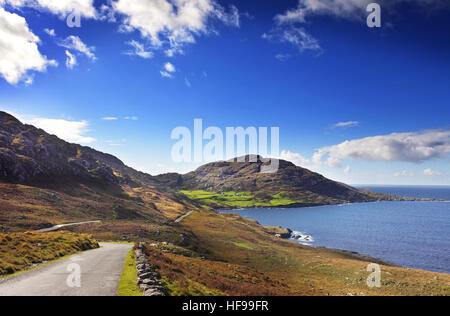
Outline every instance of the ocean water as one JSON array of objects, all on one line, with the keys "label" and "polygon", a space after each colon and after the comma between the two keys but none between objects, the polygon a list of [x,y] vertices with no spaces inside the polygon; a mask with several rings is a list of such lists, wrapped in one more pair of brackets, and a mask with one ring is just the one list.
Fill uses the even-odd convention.
[{"label": "ocean water", "polygon": [[[255,219],[264,226],[280,226],[291,229],[305,235],[310,236],[310,242],[300,241],[311,246],[323,246],[329,248],[344,249],[375,257],[405,267],[445,273],[450,273],[450,202],[379,202],[368,203],[289,209],[245,209],[232,211],[247,218]],[[368,187],[375,191],[412,197],[427,197],[450,200],[450,187]]]}]

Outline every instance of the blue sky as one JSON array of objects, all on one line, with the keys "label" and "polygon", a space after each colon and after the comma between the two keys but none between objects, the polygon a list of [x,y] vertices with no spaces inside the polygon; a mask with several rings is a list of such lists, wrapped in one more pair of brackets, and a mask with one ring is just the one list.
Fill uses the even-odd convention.
[{"label": "blue sky", "polygon": [[[366,1],[349,0],[344,7],[334,0],[285,1],[133,0],[137,8],[128,0],[102,1],[76,0],[64,7],[64,0],[56,7],[46,0],[18,1],[0,0],[0,49],[0,61],[0,107],[69,141],[78,142],[115,155],[131,166],[153,174],[171,171],[185,172],[194,169],[199,163],[176,164],[171,158],[171,131],[178,126],[193,128],[193,119],[202,118],[205,126],[280,127],[280,143],[281,157],[340,181],[352,184],[411,184],[450,185],[450,40],[450,11],[446,1],[434,0],[396,1],[379,1],[382,9],[382,27],[374,29],[366,26]],[[81,15],[81,28],[68,28],[66,18],[72,11],[75,2]]]}]

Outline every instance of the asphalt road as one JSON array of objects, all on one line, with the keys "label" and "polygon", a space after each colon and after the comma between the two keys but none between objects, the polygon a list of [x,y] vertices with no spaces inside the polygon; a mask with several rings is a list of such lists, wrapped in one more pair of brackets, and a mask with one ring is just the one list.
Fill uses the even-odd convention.
[{"label": "asphalt road", "polygon": [[119,282],[123,269],[125,260],[127,255],[133,246],[125,244],[109,244],[100,244],[102,248],[81,253],[60,261],[45,265],[35,270],[29,271],[7,279],[0,280],[0,296],[116,296]]},{"label": "asphalt road", "polygon": [[189,216],[194,212],[192,211],[189,212],[175,220],[175,223],[179,223]]},{"label": "asphalt road", "polygon": [[86,222],[74,223],[67,224],[57,225],[53,227],[39,230],[35,231],[37,233],[44,233],[49,232],[56,231],[62,228],[67,227],[74,226],[78,226],[93,223],[101,223],[101,221],[97,221],[99,220],[95,221],[90,221]]}]

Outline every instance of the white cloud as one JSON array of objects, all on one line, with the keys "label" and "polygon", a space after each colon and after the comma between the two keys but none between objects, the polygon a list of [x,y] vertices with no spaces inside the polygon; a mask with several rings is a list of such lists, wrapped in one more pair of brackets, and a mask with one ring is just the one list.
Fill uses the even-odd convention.
[{"label": "white cloud", "polygon": [[360,122],[356,121],[349,121],[347,122],[340,122],[333,125],[334,128],[347,128],[356,127],[360,125]]},{"label": "white cloud", "polygon": [[46,28],[45,27],[44,32],[48,34],[49,36],[54,37],[56,36],[56,33],[54,29],[50,29]]},{"label": "white cloud", "polygon": [[24,7],[32,7],[38,9],[44,9],[49,11],[54,14],[58,15],[64,18],[75,10],[80,13],[83,17],[88,18],[96,18],[96,11],[93,5],[94,0],[0,0],[0,4],[6,3],[12,6],[17,8]]},{"label": "white cloud", "polygon": [[214,0],[154,0],[150,1],[146,0],[119,0],[111,2],[115,12],[123,16],[121,31],[128,32],[138,30],[144,38],[148,39],[155,49],[165,49],[168,56],[172,56],[177,53],[182,53],[184,44],[195,43],[195,37],[203,34],[207,34],[211,31],[208,27],[209,21],[215,19],[234,26],[239,26],[239,14],[236,8],[232,5],[231,13],[227,13],[225,9]]},{"label": "white cloud", "polygon": [[124,117],[125,120],[129,120],[136,121],[140,119],[136,116],[128,116]]},{"label": "white cloud", "polygon": [[174,65],[169,62],[164,65],[164,69],[168,72],[172,73],[176,72],[176,69]]},{"label": "white cloud", "polygon": [[102,120],[111,121],[115,121],[119,119],[116,117],[103,117]]},{"label": "white cloud", "polygon": [[429,130],[429,131],[405,133],[397,133],[386,135],[370,137],[349,141],[333,146],[321,148],[313,155],[313,161],[318,164],[324,163],[330,166],[339,166],[342,159],[348,159],[370,161],[397,161],[418,163],[436,158],[441,158],[450,152],[450,131],[444,130]]},{"label": "white cloud", "polygon": [[414,177],[415,175],[416,174],[412,171],[406,170],[404,170],[400,172],[397,172],[393,175],[396,177]]},{"label": "white cloud", "polygon": [[364,13],[369,3],[374,2],[370,0],[300,0],[299,1],[297,8],[291,9],[284,13],[276,16],[275,19],[279,24],[292,23],[305,23],[308,16],[315,15],[331,15],[346,18],[352,18],[358,17],[363,13]]},{"label": "white cloud", "polygon": [[36,35],[31,32],[25,19],[19,15],[5,11],[1,6],[0,9],[0,73],[9,84],[16,84],[23,79],[30,83],[29,71],[38,71],[42,72],[46,70],[48,66],[56,66],[57,62],[53,60],[49,60],[41,54],[38,48],[38,44],[40,40]]},{"label": "white cloud", "polygon": [[290,59],[291,55],[289,54],[278,54],[274,57],[277,59],[282,62],[284,62]]},{"label": "white cloud", "polygon": [[107,140],[106,142],[109,146],[116,147],[120,147],[125,145],[126,141],[126,139],[121,139],[119,140]]},{"label": "white cloud", "polygon": [[162,77],[172,79],[173,77],[173,75],[165,71],[160,71],[160,73]]},{"label": "white cloud", "polygon": [[167,78],[173,78],[173,74],[176,72],[176,68],[175,67],[172,63],[168,62],[164,65],[163,71],[162,69],[160,72],[161,76]]},{"label": "white cloud", "polygon": [[77,65],[77,61],[76,57],[67,50],[65,51],[66,57],[66,67],[70,69],[72,69]]},{"label": "white cloud", "polygon": [[145,59],[148,59],[153,57],[153,53],[149,51],[146,51],[144,44],[134,40],[131,41],[126,43],[129,45],[133,47],[135,49],[132,51],[128,51],[124,53],[124,54],[128,55],[133,56],[133,55],[138,56]]},{"label": "white cloud", "polygon": [[47,133],[56,135],[56,136],[69,142],[84,144],[94,143],[96,139],[83,135],[89,131],[88,128],[89,124],[85,121],[69,121],[60,119],[35,118],[28,123],[31,124],[46,131]]},{"label": "white cloud", "polygon": [[349,166],[347,166],[344,170],[345,173],[350,174],[351,172],[351,167]]},{"label": "white cloud", "polygon": [[89,123],[86,121],[75,121],[71,120],[59,119],[42,118],[33,116],[25,115],[19,115],[12,112],[7,112],[19,119],[22,123],[32,125],[45,131],[50,134],[55,135],[60,138],[68,142],[74,143],[85,144],[89,144],[94,142],[97,140],[95,138],[84,135],[89,132]]},{"label": "white cloud", "polygon": [[299,0],[297,7],[286,11],[285,13],[277,15],[275,19],[278,24],[307,23],[307,17],[316,16],[331,16],[351,20],[357,20],[364,19],[367,15],[367,6],[371,3],[376,2],[383,6],[384,10],[392,11],[398,6],[406,3],[416,5],[420,5],[425,8],[429,9],[438,8],[442,8],[449,5],[448,0],[380,0],[376,1],[370,0]]},{"label": "white cloud", "polygon": [[429,176],[440,176],[441,174],[441,172],[433,170],[429,168],[424,170],[424,175]]},{"label": "white cloud", "polygon": [[[380,4],[383,8],[383,12],[394,12],[396,8],[403,4],[421,5],[421,9],[433,10],[434,8],[440,9],[450,6],[449,0],[380,0],[376,1],[372,0],[298,0],[297,7],[290,9],[283,13],[275,16],[276,27],[270,33],[276,35],[283,42],[288,42],[297,46],[301,52],[309,49],[323,52],[317,40],[306,32],[303,28],[298,28],[298,25],[304,25],[310,22],[307,18],[315,16],[330,16],[350,20],[362,21],[368,16],[367,9],[368,4],[375,2]],[[285,32],[292,33],[286,39]],[[295,35],[294,30],[301,30]]]},{"label": "white cloud", "polygon": [[67,49],[74,50],[85,55],[90,59],[94,62],[97,58],[94,53],[96,47],[89,47],[77,36],[70,36],[65,39],[65,40],[61,41],[58,45]]},{"label": "white cloud", "polygon": [[310,163],[310,161],[306,158],[305,158],[301,155],[297,153],[294,153],[290,151],[283,150],[280,155],[280,159],[286,160],[291,162],[298,166],[304,167],[309,165]]},{"label": "white cloud", "polygon": [[[263,34],[263,39],[285,43],[290,44],[297,48],[298,52],[312,51],[319,55],[323,53],[323,50],[319,43],[319,41],[311,35],[306,32],[304,28],[301,28],[293,26],[290,26],[286,28],[280,28],[282,27],[275,28],[268,33]],[[279,55],[283,57],[288,55]]]},{"label": "white cloud", "polygon": [[186,76],[185,78],[185,85],[189,88],[193,87],[192,86],[191,82],[190,81]]}]

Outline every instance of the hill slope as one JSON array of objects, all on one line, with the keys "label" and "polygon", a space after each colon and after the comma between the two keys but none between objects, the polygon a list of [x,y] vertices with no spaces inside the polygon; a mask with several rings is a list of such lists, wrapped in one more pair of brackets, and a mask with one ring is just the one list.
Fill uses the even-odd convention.
[{"label": "hill slope", "polygon": [[[171,174],[153,177],[128,167],[115,157],[81,146],[67,143],[32,126],[23,124],[10,115],[0,112],[0,237],[7,239],[10,233],[27,231],[70,222],[103,220],[99,223],[64,228],[75,232],[92,234],[96,239],[104,241],[118,240],[149,241],[146,252],[158,269],[171,295],[340,295],[352,294],[361,295],[449,295],[449,275],[383,266],[383,288],[370,290],[366,284],[368,260],[345,252],[303,246],[274,236],[285,232],[281,227],[262,227],[256,222],[231,214],[222,214],[200,206],[206,204],[215,207],[225,206],[232,207],[247,203],[257,206],[272,206],[313,205],[378,199],[372,193],[361,191],[333,181],[281,160],[279,172],[269,175],[259,173],[262,162],[251,163],[221,162],[206,165],[187,175]],[[4,252],[13,256],[14,249],[22,246],[20,239]],[[178,194],[180,190],[198,200],[200,204]]]},{"label": "hill slope", "polygon": [[[330,180],[321,175],[295,165],[289,161],[279,160],[279,170],[274,173],[261,173],[262,167],[266,164],[261,157],[254,157],[250,160],[248,156],[240,160],[236,159],[229,161],[211,163],[183,176],[181,186],[182,192],[194,199],[206,201],[211,205],[226,206],[231,198],[241,200],[237,205],[230,204],[229,206],[302,206],[345,203],[352,202],[370,202],[382,199],[388,200],[397,198],[354,188],[347,185]],[[207,192],[218,193],[212,195]]]},{"label": "hill slope", "polygon": [[186,213],[186,209],[195,209],[194,205],[186,198],[158,190],[152,176],[134,170],[112,155],[102,153],[91,148],[68,143],[33,126],[24,124],[9,114],[0,111],[0,193],[0,227],[5,226],[11,229],[39,229],[66,222],[73,222],[98,219],[103,220],[114,220],[149,221],[153,223],[163,223]]},{"label": "hill slope", "polygon": [[[134,199],[138,203],[145,202],[142,197],[146,191],[153,190],[157,197],[170,203],[192,205],[185,197],[176,194],[179,190],[192,200],[215,207],[268,206],[306,206],[355,202],[364,202],[395,198],[362,191],[328,179],[322,176],[283,160],[279,160],[279,168],[276,173],[268,174],[259,172],[264,165],[261,157],[257,157],[256,162],[249,162],[249,156],[244,162],[226,161],[208,164],[186,175],[172,174],[161,175],[156,177],[134,170],[112,155],[102,153],[91,148],[69,143],[32,126],[23,124],[11,115],[0,111],[0,181],[56,190],[64,193],[81,197],[85,197],[93,192],[111,195],[118,198]],[[129,191],[140,191],[138,195]]]},{"label": "hill slope", "polygon": [[12,116],[4,112],[0,112],[0,162],[1,170],[0,179],[8,182],[24,184],[47,185],[57,184],[59,178],[64,177],[64,181],[71,179],[102,183],[107,183],[112,185],[127,184],[134,185],[135,181],[150,182],[152,177],[128,167],[123,162],[111,155],[99,152],[91,148],[69,143],[32,126],[23,124]]}]

